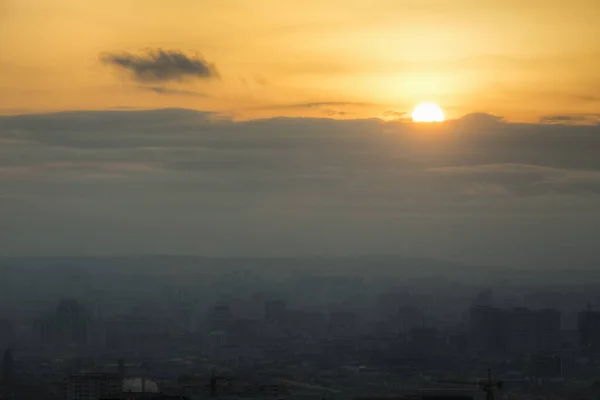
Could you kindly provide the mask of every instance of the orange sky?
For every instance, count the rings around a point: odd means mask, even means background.
[[[596,0],[503,0],[423,0],[418,2],[398,0],[252,0],[110,0],[96,1],[68,0],[3,0],[0,4],[0,114],[86,109],[182,107],[218,111],[242,118],[295,115],[347,118],[382,117],[410,111],[419,101],[437,102],[450,118],[474,111],[495,113],[511,120],[537,120],[540,116],[552,114],[600,113],[600,25],[600,6]],[[200,55],[215,65],[221,78],[159,82],[170,94],[153,92],[112,66],[100,63],[100,54],[128,52],[139,54],[146,49],[181,51],[191,57]]]

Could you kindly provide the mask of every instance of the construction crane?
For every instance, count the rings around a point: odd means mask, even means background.
[[[487,369],[487,379],[480,379],[476,382],[463,381],[445,380],[440,380],[436,382],[440,383],[466,385],[477,386],[486,393],[486,400],[494,400],[495,389],[500,390],[503,388],[503,381],[496,381],[492,379],[491,369]]]

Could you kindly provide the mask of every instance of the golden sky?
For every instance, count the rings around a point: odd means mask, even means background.
[[[290,115],[323,116],[345,118],[394,116],[409,111],[422,100],[439,103],[451,119],[470,112],[490,112],[513,120],[536,120],[544,115],[600,113],[600,3],[596,0],[283,0],[0,0],[0,113],[9,114],[69,110],[180,107],[218,111],[244,118]],[[102,55],[127,53],[143,55],[145,51],[159,49],[176,52],[214,64],[219,77],[161,81],[150,84],[134,80],[123,68],[101,61]]]

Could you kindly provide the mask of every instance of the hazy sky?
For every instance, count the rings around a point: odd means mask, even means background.
[[[224,112],[241,118],[279,115],[347,118],[390,116],[392,112],[409,112],[417,102],[428,100],[439,103],[451,118],[475,111],[491,112],[514,121],[533,121],[546,114],[598,113],[600,105],[600,23],[600,7],[597,0],[363,0],[172,0],[114,0],[92,1],[70,0],[4,0],[0,2],[0,112],[4,114],[82,109],[181,107]],[[132,73],[133,66],[157,67],[157,51],[183,56],[189,67],[202,65],[214,67],[215,74],[201,75],[170,59],[181,74],[171,73],[150,81]],[[127,57],[129,64],[110,62],[109,57]]]

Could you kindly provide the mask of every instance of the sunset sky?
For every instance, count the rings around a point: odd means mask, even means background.
[[[321,116],[337,118],[394,117],[409,111],[420,101],[437,102],[451,119],[472,112],[485,112],[503,116],[512,121],[536,121],[547,115],[595,114],[600,112],[600,8],[595,0],[427,0],[415,1],[393,0],[175,0],[168,2],[161,0],[3,0],[0,4],[0,112],[4,115],[66,110],[141,109],[176,107],[215,111],[240,119],[276,116]],[[107,56],[151,57],[161,50],[214,66],[215,75],[186,74],[150,82],[137,79],[131,70],[106,61]]]
[[[145,254],[264,255],[398,253],[489,264],[540,265],[600,264],[597,246],[600,228],[600,11],[598,0],[427,0],[413,1],[391,0],[0,0],[0,255],[75,255]],[[424,101],[418,109],[426,111],[414,119],[413,108]]]

